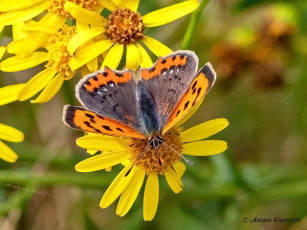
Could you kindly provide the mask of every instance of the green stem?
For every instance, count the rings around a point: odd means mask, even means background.
[[[202,0],[198,8],[192,13],[190,21],[186,32],[184,36],[183,40],[181,44],[181,48],[183,49],[187,49],[190,47],[192,40],[194,37],[196,33],[196,30],[200,20],[203,10],[209,1],[210,0]]]

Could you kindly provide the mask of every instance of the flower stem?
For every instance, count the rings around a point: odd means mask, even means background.
[[[203,10],[209,1],[210,0],[202,0],[198,8],[192,13],[190,21],[187,29],[182,42],[181,45],[181,49],[189,49],[189,48],[194,37],[196,33],[196,30],[200,20]]]

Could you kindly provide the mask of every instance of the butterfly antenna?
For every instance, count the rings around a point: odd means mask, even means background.
[[[195,164],[191,162],[191,161],[186,158],[180,153],[176,150],[164,142],[162,142],[162,143],[175,152],[189,164],[189,165],[194,166],[195,166]]]
[[[150,143],[147,144],[147,145],[137,157],[136,159],[130,168],[125,175],[125,177],[128,176],[134,166],[141,157],[142,159],[142,157],[147,151],[150,145]]]

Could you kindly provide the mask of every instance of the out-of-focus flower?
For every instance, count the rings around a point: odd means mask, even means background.
[[[147,179],[144,192],[143,205],[143,216],[144,220],[149,221],[153,219],[157,211],[159,196],[159,186],[158,175],[165,176],[167,182],[170,188],[176,193],[181,192],[183,184],[181,179],[186,168],[181,159],[182,154],[197,156],[207,156],[221,153],[227,149],[227,142],[219,140],[203,140],[219,132],[228,126],[228,122],[225,118],[220,118],[203,123],[184,131],[180,131],[180,128],[173,128],[163,135],[163,143],[157,152],[151,145],[143,156],[139,157],[140,154],[148,144],[147,140],[133,138],[129,139],[107,136],[96,134],[87,135],[76,140],[77,144],[81,147],[91,150],[95,150],[102,151],[102,153],[91,157],[77,164],[75,168],[80,172],[89,172],[106,169],[118,164],[123,164],[124,168],[113,181],[103,196],[100,203],[100,208],[106,208],[114,202],[120,196],[115,214],[123,216],[129,211],[137,197],[147,174]]]
[[[23,133],[16,129],[7,125],[3,124],[0,123],[0,158],[8,162],[13,163],[18,159],[18,157],[16,153],[9,147],[2,141],[15,142],[22,142],[24,138],[24,137]]]
[[[76,19],[77,24],[84,25],[79,27],[76,35],[71,40],[68,45],[68,50],[71,55],[76,52],[70,62],[71,69],[77,69],[102,54],[106,55],[105,56],[101,67],[107,66],[113,69],[117,68],[123,55],[124,49],[126,47],[126,67],[135,70],[140,66],[147,67],[152,65],[152,61],[147,52],[140,43],[141,40],[148,49],[158,56],[163,56],[169,54],[171,50],[160,42],[153,38],[145,35],[144,31],[146,27],[154,27],[169,23],[195,10],[200,4],[195,0],[186,1],[154,11],[142,16],[137,11],[139,0],[134,0],[130,1],[118,0],[105,5],[111,12],[107,19],[102,19],[98,21],[93,19],[100,16],[100,15],[81,8],[72,2],[67,1],[64,6],[66,11],[70,13]]]
[[[23,87],[17,95],[17,99],[21,101],[29,99],[42,90],[39,96],[30,102],[37,103],[43,103],[48,101],[56,94],[63,84],[64,80],[70,80],[76,72],[69,67],[68,63],[71,58],[67,50],[67,44],[70,39],[75,33],[75,27],[63,24],[55,34],[48,34],[49,37],[43,47],[45,50],[40,50],[32,52],[27,55],[21,54],[8,58],[0,63],[0,69],[5,72],[14,72],[31,68],[45,62],[47,62],[44,69],[28,81]],[[24,46],[28,45],[25,41],[29,41],[24,39]]]

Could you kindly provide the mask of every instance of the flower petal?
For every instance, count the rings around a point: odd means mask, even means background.
[[[24,1],[16,0],[3,0],[1,1],[0,2],[0,8],[2,12],[6,12],[16,10],[23,9],[34,5],[42,1],[43,0],[22,0]]]
[[[147,27],[154,27],[169,23],[190,13],[196,9],[199,5],[198,1],[194,0],[190,0],[179,3],[151,12],[147,14],[142,17],[144,24]]]
[[[136,12],[139,4],[139,0],[122,0],[120,4],[119,8],[127,8],[131,10]]]
[[[5,72],[15,72],[31,68],[40,64],[48,60],[48,54],[45,52],[35,52],[31,54],[26,56],[15,56],[8,58],[0,63],[0,69]]]
[[[3,124],[0,123],[0,139],[11,142],[22,142],[24,139],[24,134],[20,131],[10,126]]]
[[[117,69],[118,66],[121,60],[123,53],[124,49],[124,45],[122,44],[115,44],[108,52],[102,64],[102,68],[106,66],[112,69]]]
[[[148,177],[146,184],[144,193],[143,206],[143,217],[145,221],[151,221],[154,217],[156,213],[158,205],[159,197],[159,186],[158,175],[156,174],[149,174]]]
[[[6,51],[6,47],[2,46],[0,46],[0,60],[1,60]]]
[[[126,62],[126,68],[133,70],[136,70],[138,68],[140,61],[140,56],[139,52],[137,48],[134,44],[129,44],[127,45]]]
[[[83,65],[90,61],[94,58],[101,54],[111,47],[113,44],[111,41],[107,40],[101,40],[103,41],[99,41],[87,46],[79,48],[76,53],[74,57],[72,57],[69,63],[70,66],[72,70],[75,70],[79,68]]]
[[[104,135],[99,135],[101,136],[84,136],[77,139],[76,144],[80,147],[88,149],[96,150],[113,151],[119,151],[127,149],[128,146],[130,142],[126,139],[117,137],[108,136]]]
[[[227,149],[227,142],[219,140],[207,140],[205,141],[199,141],[195,142],[187,143],[183,145],[184,149],[184,154],[188,155],[199,156],[205,156],[214,155],[223,152]]]
[[[52,99],[55,95],[60,89],[64,81],[64,79],[63,75],[59,74],[55,76],[48,84],[36,99],[32,100],[31,99],[31,103],[43,103],[47,102]]]
[[[126,175],[126,174],[131,167],[131,164],[129,164],[121,171],[113,181],[104,194],[100,202],[100,207],[102,208],[106,208],[110,205],[117,199],[127,186],[130,182],[136,170],[136,167],[133,167],[128,175]]]
[[[153,63],[149,55],[145,49],[144,50],[143,46],[138,43],[135,44],[139,52],[140,56],[140,66],[144,68],[149,67],[150,67],[154,64]]]
[[[147,47],[157,56],[164,56],[169,54],[172,53],[172,50],[157,40],[147,36],[142,40]]]
[[[135,173],[133,177],[128,185],[123,192],[119,200],[116,211],[116,214],[120,216],[123,216],[129,211],[137,197],[142,186],[144,179],[145,175],[145,171],[142,169],[138,168]]]
[[[25,85],[18,95],[18,100],[23,101],[24,101],[30,98],[43,89],[51,80],[55,75],[56,74],[56,70],[52,68],[48,68],[40,72],[30,79]]]
[[[16,161],[18,158],[17,154],[9,147],[4,143],[1,140],[0,142],[0,158],[1,158],[6,161],[12,163],[16,162]]]
[[[37,4],[27,8],[21,9],[22,10],[8,12],[1,15],[0,16],[0,24],[7,25],[12,25],[21,22],[26,21],[33,18],[42,12],[46,9],[49,3],[49,1],[41,1],[41,2]]]
[[[20,84],[16,84],[7,86],[0,88],[0,105],[2,105],[10,103],[17,100],[18,99],[17,96],[22,89],[25,85],[26,84],[22,83]]]
[[[67,49],[68,51],[71,55],[81,46],[91,39],[101,34],[105,31],[105,28],[103,27],[93,27],[95,28],[90,28],[79,32],[71,38],[67,45]]]
[[[107,21],[106,19],[99,14],[95,12],[88,10],[69,1],[66,1],[64,5],[65,10],[69,12],[75,19],[88,24],[100,26],[104,25]]]
[[[95,58],[88,62],[86,65],[90,72],[94,72],[97,71],[98,67],[98,59],[96,56]]]
[[[121,0],[99,0],[100,4],[101,4],[107,9],[112,12],[113,11],[117,8],[120,3]]]
[[[195,126],[189,129],[182,132],[181,135],[183,142],[190,142],[204,139],[213,135],[217,133],[226,128],[229,124],[228,120],[224,118],[219,118],[217,119],[211,120]]]
[[[75,166],[75,170],[79,172],[91,172],[100,170],[116,165],[120,163],[129,157],[129,152],[127,151],[121,151],[117,152],[107,152],[94,156],[82,161]]]
[[[183,175],[186,169],[186,168],[185,164],[180,161],[179,161],[175,163],[174,162],[173,167],[179,178],[181,178]]]
[[[22,22],[12,25],[12,34],[13,40],[19,40],[25,38],[27,35],[25,31],[26,24],[23,22]]]
[[[179,177],[173,169],[169,168],[166,172],[165,174],[165,178],[166,178],[168,184],[173,191],[174,193],[178,193],[182,191],[182,187],[183,185]]]

